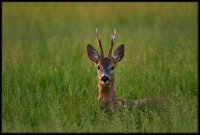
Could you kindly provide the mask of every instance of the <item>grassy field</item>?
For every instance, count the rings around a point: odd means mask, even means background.
[[[197,64],[197,31],[198,27],[197,22],[197,3],[191,2],[183,3],[144,3],[51,3],[25,3],[3,2],[2,5],[2,115],[2,132],[197,132],[198,117],[197,114],[198,109]],[[126,109],[122,112],[115,112],[109,120],[105,114],[100,112],[97,106],[97,100],[98,94],[96,69],[87,56],[86,47],[89,42],[99,50],[99,48],[96,42],[95,33],[95,28],[98,28],[102,39],[104,49],[107,54],[112,33],[114,28],[117,30],[117,39],[114,49],[122,43],[125,43],[125,56],[115,69],[115,84],[117,96],[122,98],[133,99],[161,96],[168,97],[170,101],[166,108],[160,112],[156,110],[150,110],[151,118],[144,111],[140,111],[137,114]],[[137,121],[138,117],[141,122],[139,127]]]

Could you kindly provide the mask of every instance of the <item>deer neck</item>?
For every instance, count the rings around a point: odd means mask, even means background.
[[[117,100],[116,95],[114,88],[114,74],[111,78],[110,83],[107,85],[103,85],[99,80],[98,85],[99,91],[98,102],[100,105],[101,109],[107,106],[107,105],[111,106],[116,103]]]

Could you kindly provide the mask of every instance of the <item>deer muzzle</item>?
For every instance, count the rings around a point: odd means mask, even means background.
[[[109,78],[109,77],[104,75],[104,76],[101,77],[101,82],[104,84],[108,84],[110,79]]]

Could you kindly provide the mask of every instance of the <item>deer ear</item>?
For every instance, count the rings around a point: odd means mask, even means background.
[[[87,47],[87,53],[89,58],[92,62],[97,63],[99,59],[100,56],[99,55],[97,51],[92,45],[88,44]]]
[[[118,62],[122,60],[124,56],[124,46],[122,43],[114,52],[113,57],[116,63],[117,62]]]

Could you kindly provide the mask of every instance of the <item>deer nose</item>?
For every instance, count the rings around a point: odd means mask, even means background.
[[[109,77],[107,76],[102,76],[101,79],[104,83],[105,82],[109,81]]]

